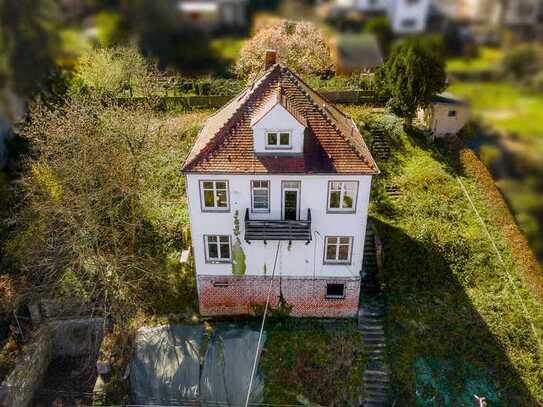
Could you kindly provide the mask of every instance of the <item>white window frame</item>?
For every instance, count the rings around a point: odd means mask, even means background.
[[[359,183],[358,181],[334,180],[330,180],[328,184],[328,193],[327,212],[332,213],[355,213],[357,208],[357,204]],[[352,208],[343,207],[344,203],[344,197],[347,190],[346,185],[349,184],[354,184],[354,195]],[[331,208],[332,194],[334,192],[339,192],[340,192],[339,208]],[[335,183],[341,183],[340,189],[332,189],[332,185]]]
[[[283,150],[292,149],[292,130],[265,130],[265,148],[269,150]],[[281,145],[280,140],[281,134],[288,134],[289,140],[288,145]],[[269,144],[269,135],[274,133],[277,137],[277,144]]]
[[[251,180],[251,212],[258,213],[269,213],[271,208],[271,195],[270,197],[271,184],[269,180]],[[254,191],[266,191],[267,199],[267,208],[255,208],[255,199]],[[255,183],[261,183],[263,182],[267,183],[267,187],[255,186]]]
[[[324,243],[324,259],[323,263],[331,265],[347,265],[351,264],[352,258],[353,236],[326,236]],[[339,260],[339,250],[340,246],[345,246],[345,243],[340,243],[341,239],[346,239],[344,238],[349,238],[348,249],[348,255],[347,259],[343,260]],[[334,259],[328,259],[327,255],[328,253],[328,245],[335,245],[335,254]],[[335,243],[329,243],[329,239],[333,239],[337,239]]]
[[[202,212],[230,212],[229,184],[228,180],[201,180],[199,185],[200,189],[201,207]],[[218,192],[223,190],[217,188],[217,183],[225,183],[226,187],[226,207],[219,207],[218,204],[219,197],[218,196]],[[214,202],[214,206],[206,206],[205,197],[205,191],[213,191]],[[213,185],[212,189],[208,189],[204,188],[204,183],[212,183]]]
[[[230,235],[204,235],[204,243],[205,255],[206,263],[231,263],[232,259],[232,240]],[[210,238],[216,238],[216,242],[211,242],[211,244],[217,245],[217,252],[219,255],[219,257],[211,257],[209,250]],[[226,243],[219,241],[225,237],[228,239],[229,253],[229,257],[223,257],[222,252],[221,245]]]

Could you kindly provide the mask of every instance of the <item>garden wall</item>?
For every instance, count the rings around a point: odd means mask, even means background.
[[[34,334],[30,342],[24,346],[22,355],[17,361],[16,367],[0,386],[0,407],[25,407],[30,405],[44,378],[51,360],[55,357],[90,355],[97,353],[104,334],[104,320],[100,318],[57,321],[51,321],[41,326]]]

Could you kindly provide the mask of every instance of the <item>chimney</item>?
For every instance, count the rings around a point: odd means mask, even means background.
[[[277,51],[272,49],[268,49],[265,53],[265,70],[267,70],[277,63]]]

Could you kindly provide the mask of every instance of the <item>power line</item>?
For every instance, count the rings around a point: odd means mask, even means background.
[[[248,407],[253,382],[258,359],[260,345],[262,339],[265,322],[270,300],[272,290],[273,286],[273,281],[275,273],[277,262],[278,255],[281,241],[278,241],[277,248],[274,261],[274,265],[273,269],[269,287],[263,316],[261,326],[254,359],[251,375],[246,398],[245,407]]]

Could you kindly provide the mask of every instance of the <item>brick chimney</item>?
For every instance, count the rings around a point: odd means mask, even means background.
[[[272,49],[268,49],[265,53],[265,70],[267,70],[271,67],[276,64],[277,60],[277,51]]]

